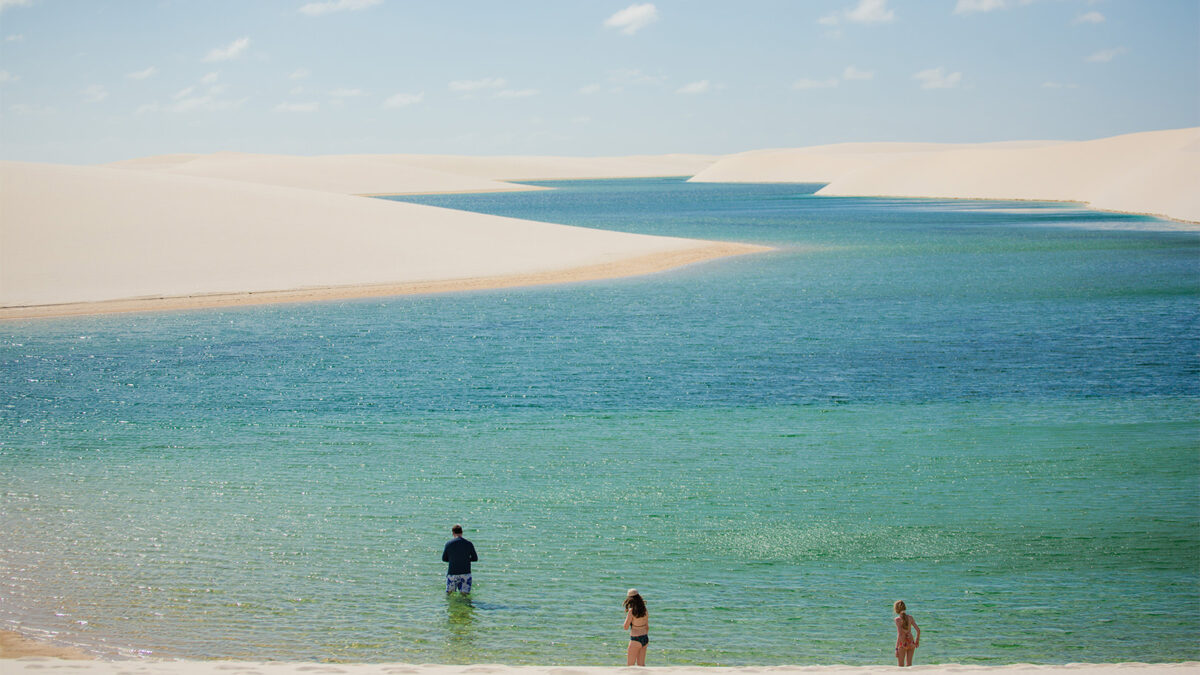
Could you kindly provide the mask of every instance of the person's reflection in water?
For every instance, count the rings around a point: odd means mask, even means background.
[[[448,634],[447,651],[448,663],[471,663],[476,651],[475,644],[475,616],[476,608],[469,596],[454,594],[447,596],[447,624]]]

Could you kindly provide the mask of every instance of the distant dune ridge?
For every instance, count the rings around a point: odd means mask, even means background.
[[[1082,142],[1027,142],[962,144],[860,143],[749,152],[722,158],[690,179],[697,182],[829,182],[817,195],[1005,199],[1083,202],[1098,209],[1153,215],[1200,224],[1200,127],[1184,129],[1146,132]]]

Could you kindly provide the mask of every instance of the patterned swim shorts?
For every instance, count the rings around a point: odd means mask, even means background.
[[[446,576],[446,592],[449,593],[456,591],[463,593],[470,593],[472,585],[472,578],[471,574],[463,574],[449,575]]]

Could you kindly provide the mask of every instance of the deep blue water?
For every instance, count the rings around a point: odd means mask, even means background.
[[[917,662],[1169,661],[1200,657],[1200,236],[1156,220],[1055,204],[816,197],[812,185],[694,185],[673,178],[555,183],[556,191],[404,198],[425,203],[590,227],[767,244],[777,249],[639,278],[446,295],[0,323],[0,624],[115,654],[143,650],[162,656],[586,664],[623,664],[620,602],[628,586],[641,588],[652,611],[650,664],[889,663],[894,639],[890,603],[902,597],[925,631]],[[462,522],[482,553],[473,604],[445,601],[439,552],[451,522]]]

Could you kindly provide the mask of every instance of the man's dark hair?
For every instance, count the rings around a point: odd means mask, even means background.
[[[454,524],[451,529],[452,534],[457,535],[461,535],[463,532],[462,525]]]

